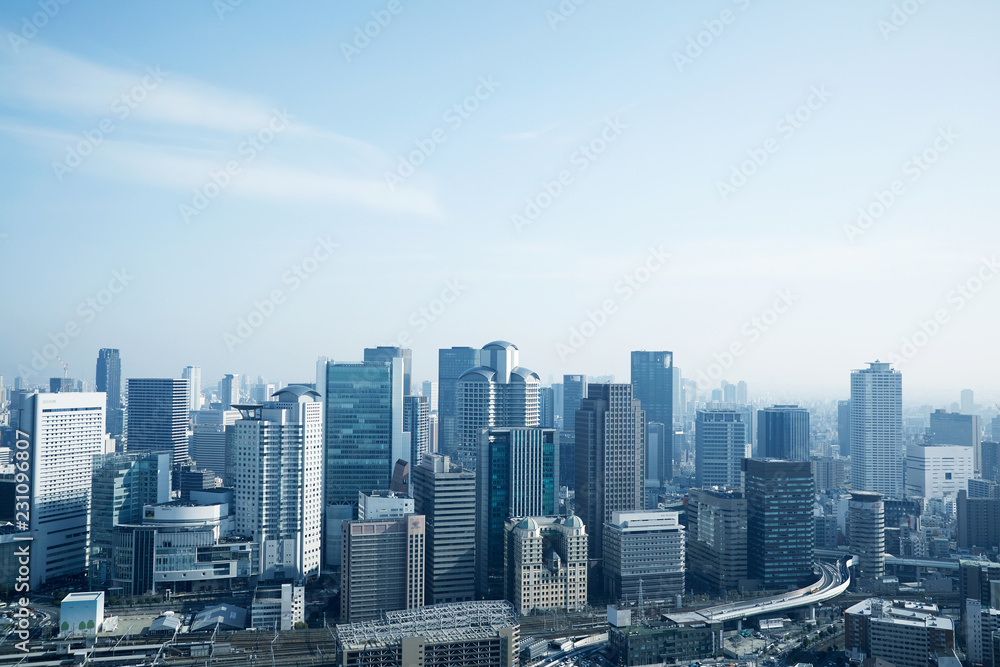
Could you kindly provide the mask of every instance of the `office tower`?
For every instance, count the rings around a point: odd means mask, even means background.
[[[954,499],[959,490],[967,489],[968,480],[974,477],[973,470],[973,447],[966,445],[934,445],[910,442],[907,446],[906,471],[906,496],[928,499],[949,497]]]
[[[450,461],[448,456],[436,454],[425,454],[421,462],[413,470],[411,481],[415,513],[425,516],[426,566],[426,604],[434,604],[472,600],[475,596],[476,488],[476,474],[463,469]]]
[[[670,427],[675,431],[683,427],[684,419],[684,385],[681,374],[681,368],[674,367],[672,374],[673,396],[672,407],[673,423]]]
[[[973,447],[974,466],[976,471],[982,471],[981,434],[981,418],[977,415],[949,413],[942,409],[937,409],[930,416],[930,428],[928,434],[928,440],[930,444],[951,445],[967,445]]]
[[[952,655],[955,647],[954,622],[949,618],[940,615],[937,605],[911,601],[891,601],[878,598],[870,598],[854,605],[844,611],[846,655],[850,660],[859,662],[866,658],[880,659],[898,667],[927,667],[932,656],[936,654],[942,658]]]
[[[541,428],[554,428],[555,423],[554,414],[554,390],[550,387],[544,387],[540,389],[539,398],[540,421],[539,424]]]
[[[437,412],[431,412],[428,417],[428,452],[437,453],[439,448],[439,416]]]
[[[1000,546],[1000,499],[984,498],[970,498],[965,490],[958,491],[956,507],[958,529],[957,534],[957,545],[959,549],[969,549],[978,547],[991,551]]]
[[[394,493],[405,495],[409,493],[409,477],[410,467],[409,462],[402,459],[397,459],[393,467],[393,471],[390,480],[389,490]]]
[[[741,581],[747,578],[748,559],[747,546],[747,501],[741,490],[697,489],[690,489],[687,510],[686,550],[688,578],[699,584],[700,589],[722,594],[739,587]]]
[[[229,486],[229,477],[227,468],[229,445],[228,447],[227,427],[232,425],[242,416],[238,410],[197,410],[189,413],[193,423],[191,434],[189,440],[189,455],[201,469],[209,471],[222,480],[224,486]]]
[[[970,415],[975,411],[974,398],[973,390],[969,389],[962,389],[961,394],[960,413]]]
[[[202,390],[201,367],[197,366],[187,366],[182,371],[182,378],[189,380],[189,387],[188,400],[189,410],[199,410],[201,407],[201,394]]]
[[[172,453],[172,466],[178,466],[188,459],[187,427],[189,422],[188,409],[188,381],[184,379],[133,378],[128,380],[127,440],[127,451],[131,453],[141,453],[166,451]]]
[[[673,462],[672,446],[673,438],[664,424],[653,422],[647,422],[646,429],[645,472],[647,481],[654,482],[658,485],[670,481],[673,477]]]
[[[92,496],[90,530],[89,582],[93,586],[110,585],[112,568],[111,564],[114,527],[121,524],[138,524],[143,520],[143,506],[169,502],[171,490],[171,469],[170,454],[165,452],[148,454],[108,454],[95,457],[92,478]]]
[[[631,351],[631,380],[634,398],[639,401],[646,416],[647,422],[656,422],[664,425],[672,436],[673,429],[674,379],[673,356],[671,351]]]
[[[93,457],[104,453],[106,396],[101,393],[84,393],[34,394],[26,397],[19,418],[18,444],[26,440],[30,459],[30,515],[27,527],[32,536],[30,574],[30,586],[33,591],[54,578],[87,573]]]
[[[816,485],[817,493],[830,492],[843,488],[846,482],[844,459],[820,458],[812,458],[811,463]]]
[[[580,409],[580,404],[587,396],[587,375],[564,375],[562,386],[563,399],[562,406],[562,430],[575,434],[575,419],[576,411]]]
[[[434,412],[438,411],[439,402],[438,387],[438,382],[434,381],[423,381],[421,389],[421,394],[429,399],[429,408],[430,412]]]
[[[96,391],[106,393],[106,432],[114,437],[121,437],[124,432],[124,413],[122,406],[121,362],[118,349],[104,348],[99,351],[96,367]]]
[[[844,458],[849,457],[851,453],[850,448],[850,417],[851,413],[849,400],[838,400],[837,424],[837,428],[839,451],[839,455]]]
[[[697,410],[695,429],[695,468],[696,486],[703,488],[713,486],[739,488],[742,484],[741,461],[751,455],[751,446],[749,442],[749,433],[743,412],[739,410],[721,409]]]
[[[558,458],[554,430],[535,428],[492,428],[483,430],[480,435],[476,494],[476,596],[481,599],[501,599],[504,594],[504,522],[513,517],[555,515],[559,506]]]
[[[875,580],[885,575],[885,524],[884,505],[882,495],[876,492],[852,491],[848,507],[847,528],[849,545],[852,554],[859,556],[856,564],[857,578],[865,580]]]
[[[239,406],[242,418],[234,423],[229,432],[229,476],[235,503],[236,534],[252,539],[260,545],[261,555],[260,579],[265,580],[302,580],[319,575],[321,556],[323,417],[318,392],[303,385],[289,385],[274,395],[274,400],[258,405]]]
[[[504,341],[496,341],[484,346],[480,354],[480,365],[463,373],[456,385],[457,461],[467,469],[476,469],[478,440],[481,429],[496,427],[537,427],[539,423],[539,401],[540,379],[536,373],[519,365],[519,352],[517,346]]]
[[[851,372],[850,427],[851,480],[853,490],[874,491],[892,498],[901,498],[903,493],[902,422],[902,388],[900,372],[891,368],[891,363],[869,362],[869,368]]]
[[[1000,640],[1000,634],[994,635],[1000,628],[1000,609],[990,608],[989,604],[983,605],[979,600],[965,599],[962,611],[966,650],[966,657],[970,664],[986,667],[997,667],[997,660],[1000,656],[994,656],[994,646],[995,640]]]
[[[603,548],[603,532],[605,523],[612,520],[614,513],[644,509],[645,453],[645,415],[638,400],[634,399],[632,384],[616,384],[590,384],[576,416],[576,511],[588,528],[590,537],[589,547],[591,559],[600,559]]]
[[[76,392],[76,380],[69,378],[50,378],[49,387],[49,391],[52,393]]]
[[[737,404],[744,405],[748,403],[748,398],[747,383],[741,379],[736,385],[736,390],[735,399]]]
[[[415,500],[407,495],[385,490],[377,490],[368,493],[362,492],[358,493],[357,519],[365,521],[379,521],[402,518],[415,513]]]
[[[976,478],[971,478],[967,480],[968,488],[968,498],[1000,498],[1000,484],[992,481]]]
[[[729,406],[733,406],[737,404],[736,393],[736,385],[722,380],[721,388],[722,392],[722,402]]]
[[[408,348],[404,348],[393,346],[380,346],[373,348],[364,348],[363,361],[368,362],[378,362],[391,363],[393,359],[398,358],[402,360],[403,388],[403,396],[409,396],[413,393],[411,385],[412,351]]]
[[[797,461],[808,461],[810,452],[809,410],[793,405],[776,405],[758,411],[758,450],[762,458],[770,458]]]
[[[991,439],[994,441],[1000,441],[1000,413],[991,419]]]
[[[226,374],[223,379],[219,382],[219,398],[221,405],[221,409],[228,410],[232,408],[232,406],[240,403],[239,384],[239,375],[235,374]]]
[[[403,422],[404,440],[409,439],[409,447],[404,443],[404,449],[406,453],[406,461],[411,463],[411,468],[421,461],[424,454],[430,451],[429,442],[430,438],[429,429],[429,409],[430,401],[427,396],[408,395],[403,398]]]
[[[344,665],[363,665],[367,667],[397,667],[401,665],[427,667],[516,667],[519,663],[519,626],[512,606],[507,601],[478,601],[430,606],[407,612],[388,612],[382,621],[336,625],[337,654]]]
[[[277,385],[273,383],[257,382],[250,387],[249,401],[252,403],[263,403],[272,400],[273,395],[277,389]]]
[[[381,618],[384,612],[416,609],[424,605],[425,523],[423,515],[410,515],[402,518],[379,521],[346,521],[342,523],[342,563],[340,620],[347,622],[368,621]]]
[[[813,570],[815,533],[813,508],[814,500],[814,482],[809,461],[787,461],[771,459],[744,459],[743,464],[747,505],[747,525],[749,562],[748,573],[750,578],[760,580],[765,589],[789,589],[807,585],[815,581]]]
[[[439,375],[438,387],[439,441],[438,452],[454,457],[457,453],[457,386],[459,378],[467,371],[480,365],[480,350],[468,347],[453,347],[449,349],[440,349],[438,369]]]
[[[605,595],[614,600],[641,600],[651,601],[672,600],[685,593],[685,533],[677,512],[652,510],[632,512],[615,512],[604,529],[603,566],[605,581]]]
[[[389,488],[394,464],[399,459],[409,460],[409,452],[404,453],[402,358],[397,358],[389,362],[329,363],[327,367],[326,392],[326,480],[325,484],[326,504],[356,503],[358,492]]]
[[[959,600],[975,600],[988,607],[1000,608],[1000,563],[990,561],[961,559],[959,563]]]
[[[980,476],[984,479],[991,481],[1000,483],[1000,443],[993,441],[985,441],[980,444],[981,458],[981,465]]]
[[[179,498],[183,501],[189,501],[193,491],[194,492],[216,489],[216,481],[214,472],[200,468],[190,460],[173,468],[172,484],[175,490],[179,491]]]
[[[579,611],[587,606],[587,535],[585,527],[579,517],[571,515],[567,517],[526,517],[509,519],[505,525],[506,582],[505,596],[514,606],[518,614],[525,615],[537,610]]]

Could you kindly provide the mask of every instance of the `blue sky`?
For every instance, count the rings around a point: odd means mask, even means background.
[[[902,360],[906,398],[951,403],[966,386],[983,402],[996,399],[996,257],[997,47],[993,33],[1000,7],[986,1],[791,3],[749,1],[584,3],[531,3],[305,2],[51,3],[0,4],[0,264],[5,270],[0,375],[31,369],[38,379],[59,375],[56,350],[74,377],[92,378],[98,347],[120,347],[125,376],[171,376],[188,364],[203,366],[206,384],[230,371],[292,382],[310,377],[317,355],[355,361],[364,346],[407,341],[420,380],[436,375],[437,348],[507,339],[519,345],[522,363],[546,378],[568,372],[628,376],[629,349],[671,349],[685,375],[749,380],[752,394],[789,398],[847,394],[849,371],[877,358]],[[884,212],[859,226],[858,208],[879,212]],[[420,162],[411,175],[400,161]]]

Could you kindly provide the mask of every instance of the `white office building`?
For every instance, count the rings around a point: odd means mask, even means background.
[[[189,366],[182,370],[182,378],[189,380],[188,391],[188,410],[199,410],[201,406],[201,396],[202,386],[201,367],[195,366]]]
[[[974,448],[970,445],[945,445],[909,444],[907,448],[906,469],[906,489],[908,497],[933,498],[942,499],[947,498],[956,499],[959,491],[967,489],[969,479],[974,477]]]
[[[850,450],[852,461],[852,489],[879,492],[890,498],[901,498],[903,494],[902,406],[901,372],[891,369],[891,363],[869,362],[869,368],[851,372],[850,427]]]
[[[243,417],[233,425],[230,435],[229,484],[234,488],[236,533],[259,543],[261,552],[260,579],[301,579],[319,575],[321,552],[323,425],[322,405],[318,392],[303,385],[290,385],[275,393],[275,400],[259,405],[237,405]]]
[[[93,457],[105,453],[105,393],[86,393],[68,392],[35,394],[25,397],[19,417],[19,430],[27,435],[31,502],[28,529],[32,534],[30,585],[33,590],[56,577],[86,573],[88,564],[92,469]]]

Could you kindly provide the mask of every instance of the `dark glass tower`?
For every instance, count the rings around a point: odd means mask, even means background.
[[[646,416],[646,423],[664,424],[665,438],[659,446],[672,465],[673,460],[674,392],[675,383],[672,351],[631,351],[631,381],[634,397],[639,401]]]
[[[439,418],[439,430],[438,449],[439,453],[454,456],[457,443],[457,386],[459,378],[467,371],[480,365],[480,349],[468,347],[454,347],[439,350],[438,414]]]
[[[365,348],[364,351],[363,361],[369,362],[373,361],[390,363],[393,358],[401,358],[403,361],[403,395],[408,396],[412,394],[411,389],[411,367],[412,353],[411,349],[392,346],[380,346],[373,348]]]
[[[124,428],[123,419],[121,384],[121,367],[119,349],[104,348],[99,351],[96,367],[96,387],[98,392],[104,392],[106,396],[106,432],[113,436],[122,436]]]
[[[758,450],[761,457],[797,461],[809,461],[809,443],[810,431],[808,410],[794,405],[776,405],[758,411]]]

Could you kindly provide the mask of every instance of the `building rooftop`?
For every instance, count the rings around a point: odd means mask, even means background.
[[[98,592],[73,592],[68,594],[63,598],[62,602],[77,602],[96,601],[104,598],[104,591]]]
[[[427,606],[419,609],[387,612],[384,619],[336,626],[336,636],[346,650],[372,649],[390,646],[398,643],[405,637],[422,636],[430,643],[442,643],[474,640],[495,637],[501,629],[516,627],[517,623],[513,605],[506,601],[476,601]]]

